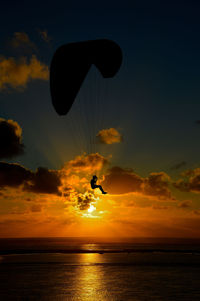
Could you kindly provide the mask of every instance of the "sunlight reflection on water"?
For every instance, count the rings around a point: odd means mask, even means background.
[[[95,300],[101,300],[102,296],[102,293],[105,293],[105,289],[103,287],[103,274],[101,266],[94,266],[86,265],[81,268],[77,274],[77,280],[76,282],[77,284],[76,288],[77,300],[86,301],[86,300],[90,301]],[[89,261],[90,263],[94,263],[98,261],[97,258],[100,254],[80,254],[80,260],[82,263],[86,263]],[[108,300],[105,297],[104,295],[104,300]]]
[[[0,261],[0,300],[30,300],[43,301],[50,300],[55,301],[59,300],[68,301],[140,301],[172,300],[178,301],[200,300],[199,278],[200,274],[200,256],[181,254],[144,254],[140,253],[136,254],[99,254],[92,253],[90,254],[38,254],[16,255],[3,256],[4,260]]]

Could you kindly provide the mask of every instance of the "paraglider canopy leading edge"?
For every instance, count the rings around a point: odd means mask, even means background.
[[[53,106],[59,115],[66,115],[69,111],[76,97],[87,74],[92,65],[95,65],[104,78],[109,78],[115,76],[121,66],[122,60],[122,53],[120,47],[114,42],[107,39],[99,39],[101,40],[96,40],[73,43],[67,44],[62,46],[57,49],[53,57],[50,68],[50,87]]]

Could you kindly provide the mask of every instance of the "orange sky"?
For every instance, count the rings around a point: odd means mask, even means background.
[[[39,170],[33,172],[26,169],[26,173],[18,183],[12,179],[12,174],[19,179],[22,174],[23,166],[5,163],[4,175],[1,173],[4,185],[1,190],[0,215],[1,213],[0,232],[0,237],[65,236],[84,236],[111,237],[115,239],[130,237],[181,237],[200,238],[200,212],[198,204],[199,192],[197,182],[200,173],[199,169],[187,171],[176,181],[163,172],[151,173],[148,177],[144,178],[137,174],[131,169],[125,169],[118,167],[111,167],[112,158],[106,158],[97,153],[88,155],[84,154],[76,157],[68,162],[59,170]],[[89,182],[95,172],[99,177],[99,182],[108,191],[108,195],[102,195],[98,189],[91,190]],[[22,169],[18,174],[12,171],[18,167]],[[6,169],[10,169],[9,179],[6,175]]]

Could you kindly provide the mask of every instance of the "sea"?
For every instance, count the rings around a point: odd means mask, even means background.
[[[125,242],[106,242],[88,238],[81,239],[75,238],[25,238],[21,239],[0,239],[0,301],[13,300],[33,300],[38,301],[42,300],[97,301],[141,301],[174,300],[187,301],[200,300],[200,242],[190,240],[142,239]]]

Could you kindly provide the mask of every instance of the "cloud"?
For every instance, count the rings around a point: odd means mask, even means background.
[[[0,187],[7,187],[5,186],[13,187],[17,187],[21,185],[26,181],[30,180],[32,176],[32,172],[29,170],[16,163],[10,163],[0,162]]]
[[[173,198],[169,189],[169,182],[170,178],[167,174],[163,172],[155,173],[151,173],[148,178],[143,178],[138,175],[134,173],[132,169],[125,169],[118,167],[112,167],[105,176],[104,180],[102,183],[103,187],[111,194],[124,194],[134,192],[140,193],[147,196],[154,196],[160,199],[173,199]]]
[[[32,174],[31,180],[25,183],[24,190],[31,191],[31,192],[40,193],[55,194],[60,195],[59,187],[61,186],[61,180],[58,171],[52,170],[46,169],[48,168],[39,167],[36,171],[36,172]]]
[[[6,172],[10,171],[7,177],[2,177],[4,179],[1,185],[2,189],[7,186],[17,188],[19,188],[20,199],[24,192],[24,200],[36,200],[37,193],[44,202],[59,197],[71,208],[72,206],[77,210],[83,211],[89,208],[91,203],[95,203],[100,195],[100,190],[91,190],[90,183],[91,175],[97,171],[101,171],[109,161],[98,153],[88,155],[84,154],[76,157],[65,164],[64,168],[57,170],[51,170],[39,167],[35,172],[27,169],[22,166],[14,164],[2,163],[6,168]],[[118,206],[120,202],[126,207],[131,207],[144,208],[153,206],[155,200],[171,201],[173,199],[170,192],[169,187],[170,178],[164,172],[156,173],[152,173],[147,177],[142,177],[138,175],[131,169],[124,169],[120,167],[113,167],[105,174],[103,182],[99,177],[99,184],[102,184],[103,188],[108,191],[111,201],[117,199],[114,206]],[[22,174],[22,177],[16,176],[16,170],[17,166]],[[165,209],[160,207],[152,209]],[[16,178],[21,180],[15,182]],[[1,172],[0,174],[0,180],[1,182]]]
[[[122,142],[122,135],[114,128],[110,128],[108,129],[103,129],[98,132],[97,137],[100,143],[107,144],[111,144],[118,143]]]
[[[42,39],[47,43],[49,43],[52,39],[48,34],[47,30],[41,30],[39,29],[38,31]]]
[[[184,179],[180,179],[174,183],[174,186],[178,189],[182,191],[189,192],[191,192],[200,193],[200,168],[197,168],[193,170],[188,170],[183,173],[182,172],[182,177],[184,177]]]
[[[175,235],[183,233],[200,232],[195,226],[187,225],[187,221],[179,225],[177,219],[183,216],[199,219],[199,210],[198,206],[193,207],[190,201],[183,201],[171,202],[172,198],[169,190],[171,181],[168,175],[163,172],[152,173],[146,177],[138,175],[133,169],[127,169],[119,167],[112,167],[105,174],[105,178],[100,184],[104,185],[109,184],[108,195],[102,196],[99,190],[90,190],[91,167],[96,161],[95,167],[104,167],[108,160],[98,154],[83,155],[76,157],[68,162],[62,170],[51,170],[39,167],[35,172],[18,164],[0,162],[0,195],[2,191],[0,206],[1,216],[0,231],[4,236],[8,234],[18,236],[22,235],[33,236],[64,235],[71,233],[84,236],[91,235],[116,235],[116,237],[133,236],[152,236],[152,232],[156,236],[172,233]],[[189,177],[196,175],[197,170],[184,172]],[[95,206],[95,210],[92,214],[87,211],[91,206],[91,204]],[[15,221],[10,224],[8,220]]]
[[[34,172],[28,169],[27,169],[20,165],[15,163],[10,163],[0,162],[0,188],[9,187],[17,187],[21,186],[23,190],[36,193],[53,194],[60,195],[59,187],[61,186],[61,182],[60,175],[58,171],[50,170],[40,167]]]
[[[20,48],[20,50],[26,51],[30,52],[30,50],[36,50],[36,46],[35,45],[30,39],[28,35],[24,32],[16,32],[15,31],[14,36],[10,41],[10,45],[14,48]]]
[[[95,201],[94,199],[94,195],[91,193],[87,192],[82,194],[80,193],[75,197],[77,206],[80,210],[87,210],[90,206],[91,203]]]
[[[24,153],[24,146],[22,142],[22,130],[18,123],[12,120],[6,120],[2,118],[0,118],[0,146],[1,144],[0,151],[0,159],[5,158],[9,159],[22,154]]]
[[[91,201],[96,202],[94,192],[91,192],[90,183],[91,173],[101,169],[109,161],[99,154],[91,154],[87,155],[78,156],[66,163],[63,169],[59,170],[52,170],[42,167],[40,167],[35,171],[25,168],[19,164],[0,162],[0,188],[8,191],[9,198],[16,199],[16,194],[20,199],[23,197],[25,201],[33,201],[37,198],[33,195],[39,195],[44,201],[45,194],[50,195],[51,193],[51,199],[58,196],[64,198],[67,203],[82,210],[86,210],[87,209]],[[14,189],[12,194],[12,188]]]
[[[183,167],[187,164],[185,161],[182,161],[176,164],[169,169],[174,170],[175,170],[179,169]]]
[[[92,191],[90,185],[91,175],[102,170],[108,163],[108,159],[97,153],[93,153],[88,155],[84,154],[76,157],[72,160],[68,161],[64,166],[59,172],[61,176],[62,187],[60,189],[62,192],[62,196],[64,196],[69,203],[76,207],[80,210],[87,210],[89,207],[91,202],[96,202],[95,195],[96,192]]]
[[[75,157],[75,159],[71,160],[67,163],[65,164],[64,169],[66,172],[71,173],[75,172],[77,173],[86,172],[90,174],[92,174],[96,172],[96,171],[100,171],[102,168],[108,164],[108,159],[107,159],[98,153],[93,153],[88,155],[84,154],[80,156]]]
[[[0,57],[0,71],[1,69],[0,78],[0,91],[9,87],[14,88],[25,88],[27,83],[32,80],[38,79],[43,80],[48,80],[49,76],[49,71],[47,66],[43,63],[38,60],[35,55],[32,55],[32,56],[29,61],[25,57],[21,57],[18,61],[14,58],[10,57],[11,58]]]
[[[141,191],[142,189],[143,180],[137,175],[134,173],[132,169],[124,169],[116,166],[109,169],[108,174],[105,175],[105,178],[101,185],[110,193],[113,194],[123,194],[131,192]]]
[[[180,208],[190,208],[192,204],[192,201],[188,200],[185,200],[181,202],[178,204],[179,209]]]
[[[171,199],[172,197],[171,192],[169,189],[169,183],[170,179],[168,175],[166,173],[162,172],[157,172],[159,173],[151,173],[148,177],[143,180],[143,193],[146,195],[152,196],[156,196],[160,198],[161,199]]]

